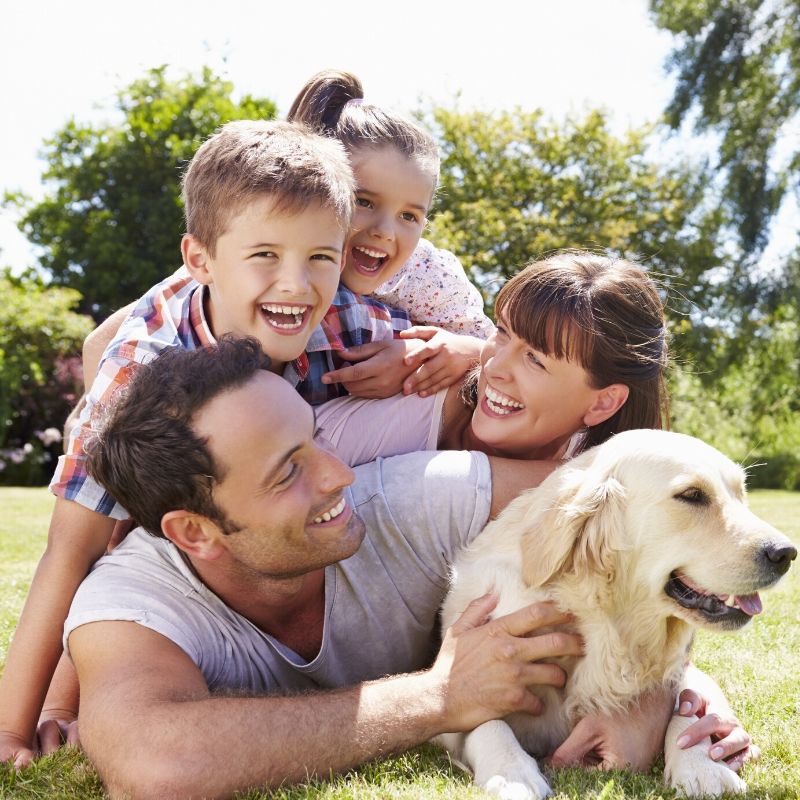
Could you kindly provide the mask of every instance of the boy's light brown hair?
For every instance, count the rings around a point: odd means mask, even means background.
[[[274,199],[276,213],[299,213],[314,201],[333,211],[345,233],[349,230],[353,211],[355,186],[347,155],[340,142],[315,133],[301,124],[272,121],[235,121],[225,125],[200,147],[192,159],[183,177],[183,195],[187,233],[199,240],[213,257],[218,238],[224,233],[228,223],[253,199],[267,195]]]

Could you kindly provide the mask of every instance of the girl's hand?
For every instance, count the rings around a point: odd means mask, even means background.
[[[683,749],[693,746],[707,737],[711,737],[712,745],[708,756],[715,761],[721,761],[737,773],[743,764],[752,759],[757,760],[760,756],[760,749],[751,743],[751,738],[734,714],[727,708],[715,708],[711,702],[697,691],[685,688],[679,695],[678,712],[681,716],[700,716],[699,721],[688,727],[677,741],[678,746]]]
[[[433,326],[414,326],[400,333],[401,339],[414,340],[405,358],[405,364],[414,370],[404,383],[402,388],[404,394],[418,393],[423,397],[433,394],[460,381],[465,373],[478,364],[484,341],[475,337],[455,334]]]

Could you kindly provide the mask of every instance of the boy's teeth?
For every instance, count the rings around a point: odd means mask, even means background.
[[[345,499],[343,497],[338,504],[318,517],[314,518],[314,523],[318,524],[329,521],[339,516],[344,510],[346,503]]]
[[[303,313],[305,307],[299,306],[288,306],[273,304],[262,304],[262,309],[271,313],[278,313],[299,315]]]

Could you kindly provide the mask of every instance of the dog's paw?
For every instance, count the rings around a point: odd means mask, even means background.
[[[543,800],[552,794],[549,786],[533,761],[533,764],[520,764],[500,771],[477,783],[487,792],[503,800]]]
[[[708,797],[717,797],[725,793],[736,794],[742,794],[746,792],[746,785],[738,775],[724,764],[712,761],[704,752],[701,758],[691,758],[681,759],[664,774],[669,785],[682,795],[690,798],[703,796]]]

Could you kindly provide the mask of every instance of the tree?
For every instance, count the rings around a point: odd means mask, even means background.
[[[785,137],[797,124],[800,113],[800,0],[651,0],[651,8],[656,24],[676,35],[677,43],[667,62],[668,69],[677,75],[677,87],[665,114],[668,124],[675,130],[693,113],[694,128],[699,132],[715,131],[721,135],[719,161],[725,174],[724,195],[732,210],[745,252],[758,254],[766,244],[770,219],[777,211],[786,192],[800,189],[800,139]],[[778,145],[783,141],[788,145],[789,156],[782,161],[776,159]]]
[[[180,174],[196,149],[220,125],[233,119],[274,117],[276,109],[273,101],[246,96],[236,103],[232,98],[233,86],[204,69],[199,79],[189,76],[173,81],[167,79],[165,67],[157,68],[118,93],[117,107],[123,117],[121,123],[93,126],[71,120],[46,143],[42,154],[48,165],[43,177],[52,188],[46,198],[33,206],[22,198],[13,198],[26,210],[19,226],[31,242],[42,247],[41,265],[49,274],[53,284],[76,288],[82,295],[80,309],[99,319],[135,298],[179,265],[179,240],[184,229],[180,196]]]
[[[649,129],[631,131],[619,138],[610,133],[604,114],[594,111],[582,119],[569,119],[561,125],[545,122],[541,111],[518,111],[492,114],[436,108],[424,122],[437,133],[442,154],[442,177],[432,220],[431,239],[459,254],[490,303],[500,283],[529,261],[561,248],[599,249],[639,260],[670,290],[670,311],[684,351],[702,360],[718,330],[706,320],[728,314],[726,292],[747,282],[724,257],[725,217],[724,210],[706,205],[705,198],[711,177],[704,165],[688,164],[666,167],[655,164],[649,154]]]
[[[58,432],[80,393],[82,380],[79,355],[83,340],[92,327],[92,319],[73,311],[81,298],[76,290],[59,287],[46,288],[41,281],[31,276],[14,276],[6,271],[0,273],[0,296],[4,297],[0,309],[0,482],[27,483],[45,481],[54,464],[43,465],[45,454],[52,456],[60,437]]]

